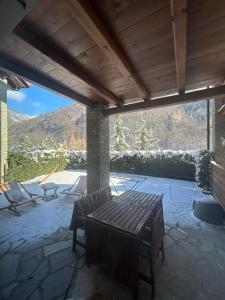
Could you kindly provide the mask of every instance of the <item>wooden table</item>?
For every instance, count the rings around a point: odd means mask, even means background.
[[[161,199],[161,196],[152,195],[144,193],[140,193],[135,191],[126,191],[125,193],[118,197],[116,199],[106,203],[95,211],[87,216],[86,229],[86,257],[88,265],[98,263],[102,265],[107,273],[111,275],[116,279],[124,283],[133,289],[133,294],[137,297],[139,287],[138,280],[139,258],[139,249],[140,237],[147,222],[155,213],[156,208]]]

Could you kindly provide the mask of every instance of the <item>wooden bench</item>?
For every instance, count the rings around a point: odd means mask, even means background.
[[[215,199],[215,200],[219,202],[225,211],[225,169],[214,161],[212,161],[211,164],[211,189],[213,196]]]
[[[71,221],[70,228],[73,232],[73,251],[77,250],[76,249],[77,244],[85,248],[85,244],[81,242],[77,239],[77,229],[81,229],[85,231],[85,228],[86,218],[88,214],[94,211],[102,205],[108,201],[112,200],[111,189],[110,187],[107,187],[84,197],[79,200],[75,201],[74,206],[73,213]]]

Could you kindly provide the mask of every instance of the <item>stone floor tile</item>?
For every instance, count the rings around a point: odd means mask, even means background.
[[[64,268],[59,270],[55,272],[50,274],[42,284],[41,287],[43,291],[43,300],[48,300],[52,299],[61,295],[65,295],[65,293],[67,289],[73,274],[74,268],[70,267],[66,267]]]
[[[15,282],[11,284],[6,287],[0,291],[0,300],[2,296],[3,297],[5,297],[3,298],[8,299],[13,291],[18,285],[18,283],[15,283]]]
[[[5,240],[2,244],[1,242],[0,249],[0,258],[6,253],[8,252],[11,246],[10,242],[6,240],[6,242]]]
[[[29,280],[32,275],[37,268],[38,270],[39,264],[39,263],[34,257],[29,259],[25,258],[27,257],[25,255],[21,260],[19,268],[19,274],[17,278],[17,280]]]
[[[47,260],[44,260],[39,266],[37,270],[35,270],[35,271],[30,278],[25,281],[22,282],[12,295],[10,300],[23,300],[28,298],[34,291],[36,289],[40,286],[41,282],[45,279],[49,271],[48,263]]]
[[[201,240],[201,246],[200,246],[203,251],[210,252],[215,251],[215,248],[211,241],[207,240],[203,240],[202,242]]]
[[[50,255],[49,259],[50,261],[51,271],[53,272],[61,268],[66,266],[67,265],[71,264],[75,265],[76,259],[76,254],[73,252],[71,247],[66,249],[65,249],[54,254]]]
[[[188,233],[185,232],[185,231],[178,227],[176,227],[169,231],[168,235],[174,239],[178,241],[178,240],[182,240],[187,238],[189,236]]]
[[[36,289],[29,298],[29,300],[42,300],[42,296],[39,290],[37,289]]]
[[[44,251],[44,255],[47,256],[48,256],[55,253],[67,248],[72,247],[72,241],[70,240],[66,240],[68,241],[60,241],[43,247]]]
[[[17,273],[17,269],[19,262],[20,256],[16,254],[9,254],[11,253],[7,254],[0,260],[0,288],[1,288],[7,285],[11,282],[13,282],[16,278]]]

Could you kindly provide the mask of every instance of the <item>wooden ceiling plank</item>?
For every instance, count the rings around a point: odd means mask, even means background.
[[[152,101],[144,102],[139,102],[122,106],[117,108],[114,108],[104,109],[104,113],[107,115],[110,115],[119,113],[123,113],[141,110],[158,108],[160,107],[164,107],[173,105],[182,104],[203,100],[209,99],[213,98],[214,99],[221,97],[224,97],[225,93],[225,85],[221,85],[216,87],[193,91],[180,95],[176,95],[170,96],[154,99]]]
[[[174,43],[175,60],[176,64],[177,80],[177,85],[178,91],[180,94],[184,93],[185,89],[186,79],[186,71],[187,49],[187,23],[188,15],[187,10],[188,4],[188,0],[170,0],[171,13],[172,19],[172,23]]]
[[[12,73],[21,77],[28,81],[46,88],[56,92],[64,96],[87,106],[93,107],[94,103],[91,100],[79,94],[70,88],[64,85],[59,81],[56,80],[37,70],[26,65],[20,61],[3,53],[0,53],[0,68],[8,72]]]
[[[65,0],[74,16],[77,20],[88,33],[100,48],[102,51],[110,60],[120,71],[125,78],[130,82],[137,92],[140,97],[145,100],[150,99],[150,93],[146,89],[137,74],[134,68],[126,56],[124,52],[118,44],[114,38],[109,32],[91,5],[90,1],[82,0]]]
[[[49,42],[47,38],[34,37],[31,32],[32,25],[28,26],[18,26],[14,31],[17,37],[18,37],[24,41],[61,66],[67,70],[75,76],[82,82],[86,84],[109,103],[116,105],[122,104],[122,101],[118,98],[110,91],[103,86],[97,81],[84,71],[81,68],[75,61],[71,55],[67,53],[52,41],[53,42]]]
[[[8,1],[4,0],[6,1],[0,1],[0,43],[5,39],[30,11],[38,2],[38,0],[29,0],[25,2],[26,1]]]

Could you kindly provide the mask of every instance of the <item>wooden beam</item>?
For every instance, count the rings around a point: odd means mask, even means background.
[[[144,102],[139,102],[122,106],[123,107],[104,109],[104,113],[107,115],[111,115],[113,114],[129,112],[148,109],[152,109],[162,107],[180,104],[184,104],[186,103],[215,98],[221,97],[225,95],[225,85],[221,85],[216,87],[204,89],[205,90],[199,90],[185,93],[185,94],[180,95],[176,95],[170,96],[154,99],[150,101]]]
[[[186,74],[186,70],[187,48],[187,21],[188,15],[187,10],[188,4],[188,0],[170,0],[171,13],[172,17],[172,23],[174,43],[175,58],[177,78],[177,84],[178,92],[181,94],[185,92]]]
[[[91,1],[85,0],[66,0],[71,12],[78,21],[100,48],[102,51],[119,70],[122,74],[132,85],[137,92],[141,99],[145,99],[146,100],[150,98],[150,95],[137,75],[132,65],[121,48],[113,37],[109,32],[97,14],[94,8],[91,4]]]
[[[32,24],[28,24],[24,25],[24,23],[18,27],[13,31],[18,37],[30,45],[38,50],[43,54],[67,70],[72,74],[80,81],[86,84],[91,88],[99,95],[109,103],[116,105],[122,104],[122,101],[118,98],[110,91],[100,84],[97,80],[93,79],[90,75],[86,73],[70,54],[65,52],[59,45],[52,41],[49,41],[49,38],[45,37],[44,33],[40,34],[38,38],[33,35],[32,32],[35,32],[35,28]]]
[[[22,20],[26,15],[38,2],[38,0],[31,0],[21,1],[5,0],[1,0],[0,3],[0,43],[7,37]]]
[[[29,66],[3,53],[0,53],[0,68],[7,72],[9,72],[24,78],[26,80],[56,92],[66,97],[76,101],[82,104],[93,107],[92,106],[95,104],[85,97],[77,93],[73,90],[71,88],[67,87],[60,82],[48,76],[37,70],[35,70]]]

